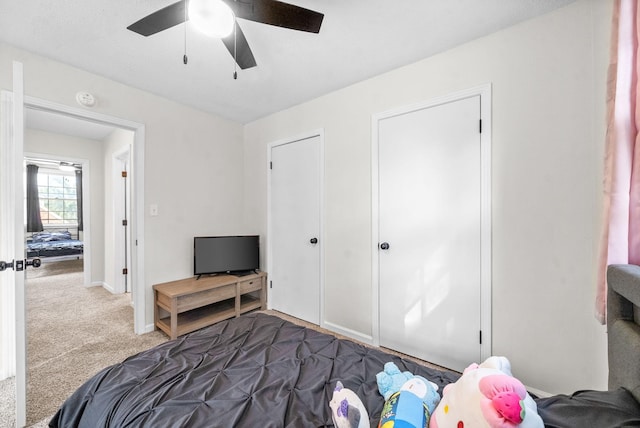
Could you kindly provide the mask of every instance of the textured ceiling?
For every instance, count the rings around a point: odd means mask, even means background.
[[[15,46],[241,123],[245,123],[429,56],[565,5],[575,0],[327,0],[323,1],[299,0],[289,2],[326,14],[319,34],[304,33],[243,20],[238,20],[258,63],[257,67],[238,71],[238,80],[233,80],[234,62],[221,41],[202,36],[189,26],[182,24],[147,38],[127,30],[127,26],[150,13],[174,2],[174,0],[67,0],[54,2],[42,0],[0,0],[0,40]],[[185,29],[187,37],[188,66],[182,63]]]
[[[41,130],[58,134],[69,135],[74,136],[79,138],[103,141],[114,131],[114,127],[86,120],[75,118],[71,116],[33,109],[26,109],[25,122],[25,126],[30,129]]]

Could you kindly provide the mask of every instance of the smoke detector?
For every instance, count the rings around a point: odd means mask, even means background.
[[[76,101],[81,105],[88,107],[92,107],[95,105],[96,101],[95,97],[90,93],[81,91],[76,94]]]

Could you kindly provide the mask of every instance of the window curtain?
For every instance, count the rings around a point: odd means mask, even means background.
[[[640,264],[640,134],[639,69],[638,40],[638,8],[636,0],[616,0],[614,4],[610,61],[607,88],[607,130],[605,146],[603,227],[598,268],[596,307],[596,317],[602,324],[606,324],[606,300],[607,296],[606,269],[609,264]]]
[[[83,231],[83,208],[82,185],[82,170],[80,169],[75,170],[76,184],[77,210],[78,231]]]
[[[43,226],[40,213],[40,208],[38,190],[38,184],[37,180],[38,174],[38,166],[30,164],[27,167],[27,175],[26,179],[27,183],[26,193],[27,203],[27,232],[38,232],[43,231]]]

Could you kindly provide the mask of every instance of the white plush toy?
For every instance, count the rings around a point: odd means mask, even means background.
[[[332,419],[335,428],[370,428],[370,423],[368,413],[361,400],[352,390],[343,387],[342,383],[338,381],[334,390],[332,398],[329,404],[332,412]]]
[[[442,398],[431,418],[429,428],[543,428],[544,424],[537,412],[537,406],[520,381],[512,376],[510,364],[507,358],[492,356],[480,364],[471,364],[457,381],[444,387]]]

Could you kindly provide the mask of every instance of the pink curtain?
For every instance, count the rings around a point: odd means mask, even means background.
[[[640,136],[637,132],[640,128],[640,119],[638,77],[640,56],[638,52],[639,41],[638,24],[638,8],[636,0],[616,0],[614,6],[610,64],[607,86],[607,129],[605,153],[604,188],[604,224],[600,252],[596,305],[596,317],[602,324],[606,323],[606,269],[608,264],[640,264]]]

